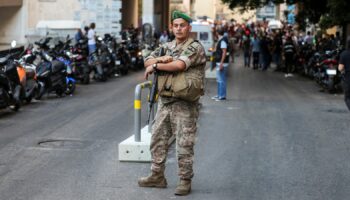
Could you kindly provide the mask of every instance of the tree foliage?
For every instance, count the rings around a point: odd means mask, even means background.
[[[262,7],[270,2],[277,4],[286,2],[288,4],[298,4],[298,13],[296,17],[297,23],[302,26],[308,21],[312,23],[320,23],[322,27],[326,28],[335,25],[343,25],[350,22],[350,10],[349,12],[350,4],[350,0],[220,0],[224,3],[228,5],[230,9],[239,8],[243,11],[256,9]]]
[[[324,28],[326,28],[330,27],[334,25],[342,25],[342,26],[348,23],[350,23],[350,10],[349,12],[350,6],[350,1],[346,0],[328,0],[327,8],[328,7],[329,8],[328,12],[323,15],[320,21],[320,26]]]

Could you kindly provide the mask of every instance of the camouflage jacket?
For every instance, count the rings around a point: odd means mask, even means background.
[[[145,60],[159,57],[161,47],[165,48],[165,55],[173,56],[173,60],[180,60],[184,62],[186,67],[184,72],[186,77],[191,77],[189,78],[199,80],[204,93],[204,79],[205,73],[206,57],[204,49],[200,42],[191,38],[188,39],[188,40],[178,45],[176,44],[176,40],[166,43],[151,53]],[[161,101],[164,103],[173,102],[177,98],[167,97],[161,95]]]

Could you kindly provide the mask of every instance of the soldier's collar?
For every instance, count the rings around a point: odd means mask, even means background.
[[[179,46],[184,46],[185,44],[189,44],[193,42],[193,39],[190,37],[188,38],[184,41],[178,44],[176,43],[176,39],[175,41],[175,45],[177,46],[181,45]]]
[[[180,43],[177,43],[175,39],[175,42],[176,46],[180,45],[184,45],[189,39],[188,37],[187,39]]]

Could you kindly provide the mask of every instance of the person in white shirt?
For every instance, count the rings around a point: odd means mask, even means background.
[[[160,36],[159,41],[160,44],[164,44],[164,43],[168,42],[168,36],[167,31],[163,31],[162,35]]]
[[[89,53],[90,54],[96,51],[96,46],[95,33],[94,28],[95,30],[95,23],[91,23],[90,26],[90,28],[87,35],[88,39],[88,43]]]
[[[313,38],[310,31],[308,31],[306,36],[304,38],[304,42],[309,45],[312,45],[313,41]]]

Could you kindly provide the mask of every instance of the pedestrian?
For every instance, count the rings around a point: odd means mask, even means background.
[[[312,36],[310,31],[307,31],[307,35],[304,37],[303,41],[305,44],[312,45],[313,43],[313,36]]]
[[[253,40],[252,39],[252,44],[253,60],[253,70],[258,69],[259,65],[260,49],[260,40],[255,33]]]
[[[141,177],[138,181],[139,187],[152,187],[163,188],[167,187],[167,183],[164,173],[168,150],[169,150],[168,140],[174,135],[176,136],[176,151],[178,166],[178,171],[179,181],[175,190],[175,195],[186,195],[190,193],[193,174],[194,147],[197,128],[196,124],[199,116],[198,106],[200,96],[204,94],[204,79],[206,60],[206,56],[203,46],[197,41],[189,37],[191,29],[191,18],[187,15],[176,10],[172,14],[172,30],[175,36],[175,40],[166,43],[161,47],[156,49],[149,57],[145,58],[145,78],[147,79],[148,75],[156,71],[158,74],[158,92],[160,97],[158,105],[158,109],[152,129],[152,134],[150,148],[152,159],[151,169],[152,173],[147,177]],[[165,50],[165,54],[161,55],[161,48]]]
[[[270,56],[271,58],[270,51],[270,42],[266,33],[264,33],[260,42],[260,53],[262,60],[261,65],[262,63],[262,71],[266,71],[268,68],[270,64]]]
[[[168,35],[166,30],[164,30],[161,35],[159,39],[159,43],[162,44],[166,43],[167,41],[168,43]]]
[[[245,35],[244,37],[243,35],[243,44],[244,60],[244,67],[248,67],[249,69],[250,65],[250,61],[252,49],[252,42],[249,35]]]
[[[283,43],[282,41],[282,37],[280,33],[277,33],[274,37],[272,45],[273,61],[275,62],[276,66],[275,72],[276,71],[280,71],[281,69],[281,63],[282,47]]]
[[[91,54],[96,51],[96,41],[95,30],[94,30],[96,25],[94,24],[96,23],[92,23],[91,22],[90,27],[88,31],[87,38],[88,36],[88,44],[89,54]]]
[[[339,64],[338,68],[341,73],[342,73],[343,77],[344,96],[344,99],[347,107],[350,112],[350,38],[347,42],[347,49],[340,54]]]
[[[338,46],[339,48],[342,44],[342,40],[340,34],[340,32],[336,32],[335,40],[337,48]]]
[[[88,34],[89,28],[89,26],[84,26],[84,31],[83,35],[86,39]]]
[[[84,38],[82,37],[84,37],[81,29],[79,29],[81,28],[77,29],[77,31],[75,35],[75,40],[77,44],[79,41],[80,40]]]
[[[286,72],[285,77],[293,77],[292,70],[294,63],[294,57],[296,52],[296,48],[292,39],[290,36],[288,36],[285,43],[283,47],[285,62]]]
[[[217,95],[211,98],[214,100],[219,101],[221,101],[226,100],[226,81],[227,71],[229,64],[229,54],[228,45],[229,45],[227,37],[224,36],[224,30],[222,29],[218,29],[217,31],[219,38],[219,39],[216,46],[215,51],[216,72],[217,86]]]

